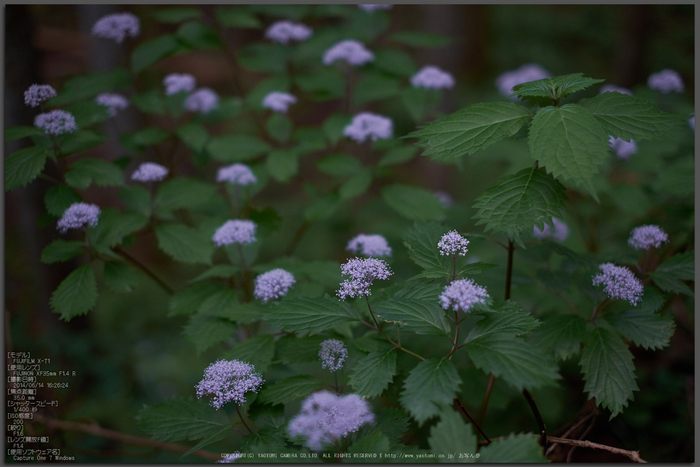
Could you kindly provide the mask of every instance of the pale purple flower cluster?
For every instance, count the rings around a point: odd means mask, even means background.
[[[167,168],[159,164],[150,162],[146,162],[141,164],[137,170],[132,174],[131,179],[142,182],[162,181],[167,175],[169,171]]]
[[[659,226],[653,225],[645,225],[634,228],[631,232],[631,234],[628,240],[628,244],[634,249],[638,250],[642,249],[646,250],[652,247],[659,248],[662,243],[668,243],[669,241],[668,234],[662,230]]]
[[[133,37],[139,36],[140,30],[140,19],[131,13],[118,13],[105,16],[99,20],[93,25],[92,34],[96,36],[115,40],[117,43],[121,43],[127,35]]]
[[[437,67],[433,66],[425,66],[417,73],[411,77],[410,81],[413,87],[417,88],[421,87],[431,89],[449,89],[453,87],[455,83],[453,76],[449,73],[444,71]]]
[[[377,257],[382,256],[391,256],[392,250],[387,241],[383,236],[376,234],[370,235],[360,234],[349,241],[346,250],[350,251],[354,253],[359,253],[368,256],[373,256]]]
[[[226,403],[232,401],[239,405],[245,404],[245,393],[251,391],[257,393],[264,381],[259,373],[255,373],[254,365],[236,360],[220,360],[206,367],[203,379],[196,386],[197,397],[200,398],[205,395],[210,394],[214,396],[211,405],[218,410],[222,406]]]
[[[289,422],[288,431],[292,438],[302,437],[306,440],[305,444],[312,450],[319,451],[326,445],[330,444],[337,440],[345,437],[350,433],[357,431],[362,425],[374,423],[375,418],[367,401],[355,394],[340,396],[324,390],[312,394],[303,401],[300,413]]]
[[[297,98],[293,95],[288,93],[280,92],[271,92],[265,96],[262,102],[262,106],[264,107],[280,113],[286,113],[290,105],[297,102]]]
[[[319,352],[319,356],[322,362],[322,368],[327,369],[332,372],[339,371],[342,367],[348,353],[346,348],[342,341],[334,339],[329,339],[324,341],[320,344],[321,348]]]
[[[344,128],[344,135],[360,143],[364,142],[369,137],[373,142],[380,138],[385,139],[391,138],[393,134],[393,124],[391,119],[383,116],[367,112],[356,114],[351,123]]]
[[[194,92],[187,97],[183,104],[186,110],[193,112],[208,113],[212,110],[218,107],[219,97],[217,93],[211,89],[206,87],[203,87]]]
[[[625,160],[629,159],[631,155],[637,152],[637,146],[635,141],[631,140],[628,142],[620,138],[614,138],[611,136],[609,140],[609,145],[611,149],[615,152],[618,158]]]
[[[59,109],[40,114],[35,117],[34,124],[36,127],[41,128],[48,134],[59,135],[66,133],[72,133],[78,129],[74,116],[69,112]]]
[[[512,88],[517,85],[550,77],[551,75],[537,64],[525,64],[517,69],[506,72],[500,75],[496,80],[496,85],[502,95],[506,96],[510,96],[513,92]]]
[[[546,239],[550,238],[560,243],[566,240],[569,234],[569,226],[558,218],[553,217],[552,220],[553,227],[546,223],[545,222],[543,230],[541,230],[536,226],[533,227],[533,236],[538,239]]]
[[[684,83],[679,73],[670,69],[665,69],[659,72],[651,74],[648,79],[647,84],[649,88],[656,90],[664,94],[672,92],[683,92],[685,88]]]
[[[342,275],[350,276],[350,278],[341,283],[341,288],[337,291],[337,295],[342,301],[349,297],[359,297],[371,295],[370,287],[375,279],[387,280],[393,273],[385,261],[374,258],[360,259],[362,258],[353,258],[348,260],[345,264],[341,265],[341,271]]]
[[[617,298],[629,301],[634,307],[642,299],[643,291],[643,286],[640,280],[635,276],[631,270],[625,267],[617,266],[611,263],[600,264],[599,267],[603,272],[594,276],[592,283],[595,286],[602,284],[604,285],[604,289],[610,298]]]
[[[165,87],[165,95],[173,95],[182,92],[192,92],[196,86],[196,80],[193,75],[185,73],[181,74],[177,73],[170,73],[164,77],[163,84]]]
[[[265,32],[265,38],[278,43],[286,44],[291,41],[306,41],[312,34],[312,29],[301,23],[295,23],[286,20],[282,20],[276,22],[269,26]]]
[[[217,182],[227,182],[234,185],[239,185],[243,186],[256,183],[257,179],[250,168],[246,165],[241,163],[233,163],[235,164],[220,168],[217,173]]]
[[[96,96],[95,101],[100,105],[108,107],[110,116],[115,116],[119,110],[126,108],[130,104],[127,98],[119,94],[113,93],[103,93]]]
[[[443,207],[448,208],[453,205],[454,201],[451,195],[448,193],[444,191],[436,191],[434,194],[435,196],[441,204]]]
[[[686,121],[688,122],[688,123],[692,130],[693,129],[694,131],[695,127],[695,118],[694,116]]]
[[[229,453],[225,455],[222,459],[217,461],[217,463],[233,463],[238,459],[242,457],[240,452],[238,451],[234,451],[233,453]]]
[[[256,225],[253,221],[247,220],[230,220],[217,229],[212,239],[217,246],[228,245],[236,243],[245,244],[249,244],[256,241],[255,235]]]
[[[280,298],[286,295],[288,291],[296,282],[292,274],[282,269],[278,268],[264,273],[258,276],[255,281],[255,287],[254,294],[256,298],[261,300],[265,303],[274,299]]]
[[[80,202],[72,204],[64,213],[57,223],[57,228],[61,233],[65,233],[70,229],[77,229],[81,228],[86,224],[93,228],[97,225],[101,211],[97,205]]]
[[[323,58],[323,62],[325,65],[329,65],[338,60],[344,60],[349,64],[355,66],[359,66],[374,60],[374,54],[366,48],[361,42],[354,40],[345,40],[334,45],[325,52]]]
[[[367,12],[372,12],[376,10],[388,10],[392,8],[394,6],[391,4],[358,4],[358,7],[362,9]]]
[[[601,87],[599,94],[601,94],[605,92],[617,92],[622,94],[633,95],[632,91],[626,88],[612,84],[606,84]]]
[[[472,306],[478,303],[485,303],[488,296],[486,289],[478,285],[471,279],[453,281],[450,285],[446,286],[443,293],[439,296],[442,308],[446,310],[451,308],[456,311],[468,312]]]
[[[452,256],[465,256],[468,250],[469,241],[461,235],[456,230],[452,230],[442,236],[437,246],[438,246],[441,255]]]
[[[24,98],[25,104],[32,107],[36,107],[40,105],[40,104],[57,95],[55,89],[51,86],[46,84],[42,85],[37,84],[33,84],[26,90],[24,94]]]

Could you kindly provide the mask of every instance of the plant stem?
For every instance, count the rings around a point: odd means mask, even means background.
[[[118,254],[128,260],[140,269],[155,281],[165,290],[171,295],[174,295],[176,291],[162,279],[158,276],[145,265],[121,248],[122,247],[117,246],[113,250]]]
[[[540,429],[541,437],[541,442],[542,446],[546,448],[547,442],[546,427],[541,416],[534,400],[531,395],[527,389],[523,389],[522,393],[529,405],[534,415]]]
[[[285,256],[290,256],[295,250],[304,234],[310,225],[308,221],[304,220],[301,224],[298,229],[295,233],[293,238],[291,242],[285,251]]]
[[[478,415],[477,420],[479,424],[483,424],[483,422],[485,415],[486,408],[492,391],[495,379],[495,376],[492,372],[489,377],[489,382],[488,380],[487,386],[479,411]]]
[[[648,463],[639,456],[639,451],[630,451],[596,443],[593,443],[589,441],[572,440],[563,438],[554,437],[550,437],[550,441],[560,444],[564,444],[595,449],[603,450],[617,454],[623,455],[638,463]]]
[[[243,417],[237,404],[234,401],[234,405],[241,421],[241,422],[249,432],[251,434],[254,432],[248,426],[245,422]]]
[[[486,435],[481,428],[473,419],[469,414],[466,409],[459,400],[460,399],[455,398],[455,401],[465,415],[476,428],[483,437],[487,442],[490,445],[491,441]]]

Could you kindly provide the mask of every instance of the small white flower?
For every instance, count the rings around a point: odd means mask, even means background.
[[[255,235],[256,225],[253,221],[247,220],[229,220],[216,231],[212,239],[217,246],[228,245],[236,243],[245,244],[249,244],[256,241]]]
[[[533,227],[533,237],[540,239],[544,239],[551,238],[561,243],[565,241],[569,234],[569,226],[558,218],[553,217],[552,220],[553,228],[549,226],[546,222],[542,231],[536,226]]]
[[[368,12],[372,12],[376,10],[388,10],[392,8],[394,6],[391,4],[358,4],[358,7]]]
[[[441,255],[450,256],[465,256],[468,250],[469,241],[461,235],[456,230],[452,230],[445,234],[438,243],[438,247]]]
[[[172,73],[165,76],[163,80],[163,84],[165,87],[165,95],[172,95],[181,92],[192,92],[196,86],[196,80],[194,76],[186,73],[182,74],[176,73]]]
[[[269,26],[265,33],[265,38],[279,43],[286,44],[291,41],[297,41],[299,42],[307,40],[312,34],[312,29],[301,23],[295,23],[285,20],[278,21]]]
[[[121,43],[127,35],[133,37],[137,37],[140,32],[140,19],[131,13],[117,13],[103,17],[94,24],[92,30],[92,34],[96,36],[115,40],[117,43]]]
[[[206,87],[203,87],[189,95],[183,104],[186,110],[193,112],[199,112],[205,114],[218,107],[219,97],[217,93],[211,89]]]
[[[513,92],[512,88],[517,85],[550,77],[551,75],[537,64],[526,64],[517,69],[506,72],[500,75],[496,80],[496,85],[502,95],[506,96],[510,96]]]
[[[632,230],[627,243],[634,249],[638,250],[642,249],[646,250],[652,247],[659,248],[662,243],[668,243],[669,241],[668,234],[656,225],[643,225]]]
[[[637,146],[635,141],[631,140],[628,142],[620,138],[614,138],[611,136],[609,140],[609,145],[611,149],[615,152],[618,158],[625,160],[629,159],[631,155],[637,152]]]
[[[648,87],[664,94],[672,92],[683,92],[685,88],[683,81],[679,73],[670,69],[665,69],[661,71],[650,75],[647,82]]]
[[[81,228],[86,224],[93,228],[97,225],[101,211],[97,205],[79,202],[77,203],[73,203],[65,212],[57,224],[57,228],[61,233],[65,233],[70,229],[77,229]]]
[[[453,87],[455,83],[454,79],[450,73],[446,72],[435,66],[427,66],[411,77],[410,81],[413,87],[417,88],[421,87],[431,89],[449,89]]]
[[[119,110],[127,108],[129,104],[129,102],[127,98],[119,94],[111,93],[103,93],[96,96],[95,101],[100,105],[108,107],[110,116],[115,116]]]
[[[346,40],[338,43],[333,46],[324,53],[323,62],[325,65],[329,65],[338,60],[345,60],[349,65],[358,66],[374,60],[374,56],[372,52],[366,49],[364,45],[361,42],[353,40]]]
[[[373,142],[380,138],[385,139],[391,138],[393,134],[393,124],[391,119],[375,114],[367,112],[363,112],[355,116],[352,121],[344,130],[344,135],[360,143],[364,142],[369,137]]]
[[[622,94],[633,95],[632,91],[626,88],[612,84],[606,84],[600,88],[599,94],[601,94],[605,92],[617,92]]]
[[[290,105],[297,102],[297,98],[293,95],[288,93],[280,92],[271,92],[265,96],[262,102],[262,106],[264,107],[280,113],[286,113]]]
[[[25,104],[32,107],[36,107],[40,105],[40,104],[57,95],[56,91],[53,87],[49,85],[45,85],[33,84],[26,90],[24,94],[24,98]]]
[[[360,253],[364,255],[377,257],[382,256],[391,256],[392,250],[389,246],[387,241],[382,235],[371,235],[359,234],[359,235],[350,240],[346,248],[346,250],[356,253]]]
[[[36,127],[41,128],[48,134],[59,135],[66,133],[72,133],[78,129],[74,116],[69,112],[57,109],[49,112],[40,114],[35,117],[34,123]]]
[[[152,162],[147,162],[141,164],[137,170],[132,175],[132,180],[144,182],[161,181],[166,177],[169,171],[166,167]]]
[[[264,273],[258,276],[255,281],[255,288],[254,293],[255,297],[265,303],[271,300],[283,297],[296,282],[292,274],[282,269],[278,268]]]
[[[235,163],[233,164],[219,169],[217,175],[217,182],[227,182],[231,184],[245,186],[251,184],[256,183],[257,179],[251,170],[247,165],[240,163]]]

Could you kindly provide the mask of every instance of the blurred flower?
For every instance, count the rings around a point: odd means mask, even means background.
[[[374,60],[374,56],[361,42],[353,40],[346,40],[338,43],[331,47],[324,53],[323,62],[325,65],[329,65],[338,60],[344,60],[351,65],[358,66]]]
[[[236,360],[220,360],[206,367],[203,379],[195,386],[197,397],[200,398],[205,395],[210,394],[214,396],[211,405],[218,410],[222,406],[226,403],[232,401],[238,405],[243,405],[245,402],[245,393],[251,391],[257,393],[264,381],[260,375],[255,372],[254,365]]]
[[[662,243],[668,243],[669,241],[668,234],[662,230],[658,225],[643,225],[633,229],[628,240],[628,244],[634,249],[638,250],[642,249],[646,250],[652,247],[659,248]]]
[[[217,461],[217,463],[233,463],[238,459],[242,457],[240,452],[239,451],[235,451],[235,452],[227,454],[222,459]]]
[[[599,94],[601,94],[605,92],[617,92],[622,94],[633,95],[632,91],[626,88],[612,84],[606,84],[601,87]]]
[[[251,170],[247,165],[240,163],[233,163],[235,164],[220,168],[217,173],[216,182],[227,182],[234,185],[239,185],[243,186],[256,183],[257,179]]]
[[[445,208],[448,208],[453,205],[454,201],[450,194],[444,191],[436,191],[434,194],[435,196]]]
[[[131,179],[143,182],[161,181],[168,175],[169,170],[165,167],[156,163],[148,162],[141,164],[137,170],[132,175]]]
[[[300,437],[305,438],[306,447],[319,452],[323,447],[358,430],[362,425],[374,423],[374,416],[367,401],[355,394],[339,396],[324,390],[312,394],[304,400],[299,414],[291,420],[288,426],[288,431],[291,437],[295,438]]]
[[[253,221],[247,220],[229,220],[216,231],[212,239],[217,246],[228,245],[236,243],[245,244],[249,244],[256,241],[255,235],[256,225]]]
[[[329,339],[324,341],[320,344],[321,348],[319,352],[319,356],[322,362],[322,368],[327,369],[332,372],[338,371],[342,368],[348,352],[345,346],[341,341],[334,339]]]
[[[108,107],[110,116],[115,116],[117,113],[117,111],[128,107],[129,103],[128,99],[120,94],[112,93],[103,93],[96,96],[95,101],[100,105]]]
[[[276,22],[269,26],[265,33],[265,38],[279,43],[286,44],[290,41],[304,41],[312,35],[312,29],[301,23],[295,23],[286,20],[282,20]]]
[[[177,73],[170,73],[164,77],[163,84],[165,87],[165,95],[172,95],[181,92],[190,92],[194,90],[196,86],[196,80],[193,75],[185,73],[181,74]]]
[[[70,229],[77,229],[81,228],[86,224],[92,227],[96,227],[101,211],[97,205],[78,202],[73,204],[63,212],[64,213],[57,223],[57,228],[60,232],[65,234]]]
[[[292,274],[282,269],[278,268],[264,273],[258,276],[255,281],[255,289],[254,294],[256,298],[264,302],[282,297],[286,295],[288,291],[293,285],[296,282]]]
[[[394,6],[391,4],[358,4],[358,7],[368,12],[372,12],[376,10],[388,10],[392,8]]]
[[[549,224],[545,223],[542,231],[536,226],[533,227],[533,236],[538,239],[545,239],[550,238],[560,243],[566,240],[569,234],[569,229],[567,224],[557,218],[553,217],[552,219],[553,229]]]
[[[450,285],[446,286],[443,292],[440,296],[441,307],[446,310],[451,307],[454,311],[459,311],[468,312],[472,306],[478,303],[486,303],[486,298],[488,298],[488,294],[485,288],[479,286],[471,279],[453,281]]]
[[[121,43],[127,35],[133,37],[137,37],[140,32],[140,19],[131,13],[118,13],[105,16],[99,20],[93,25],[92,34],[96,36],[115,40],[117,43]]]
[[[211,89],[206,87],[203,87],[189,95],[184,102],[185,109],[192,112],[208,113],[212,110],[218,107],[219,97],[217,93]]]
[[[411,77],[410,81],[413,87],[420,87],[432,89],[441,89],[443,88],[448,89],[453,87],[455,83],[454,79],[450,73],[446,72],[435,66],[425,66],[417,73]]]
[[[385,261],[373,258],[363,259],[359,258],[348,259],[346,264],[341,265],[341,271],[342,275],[350,276],[350,278],[341,283],[341,288],[337,291],[337,295],[342,301],[349,297],[359,297],[371,295],[370,287],[375,279],[388,279],[393,273],[390,269]]]
[[[690,127],[694,130],[695,128],[695,117],[693,116],[692,118],[688,119],[688,123]]]
[[[651,74],[648,79],[647,84],[649,88],[656,90],[664,94],[672,92],[683,92],[685,88],[682,78],[676,71],[669,69],[665,69],[659,72]]]
[[[48,134],[59,135],[66,133],[72,133],[78,129],[74,116],[69,112],[62,110],[54,110],[40,114],[35,117],[34,124],[36,127],[41,128]]]
[[[33,84],[25,91],[24,96],[24,100],[25,104],[32,107],[36,107],[40,105],[40,104],[57,95],[56,91],[52,86],[44,84],[45,85]]]
[[[596,286],[602,284],[604,285],[604,289],[610,298],[617,298],[627,300],[634,306],[642,299],[643,291],[643,286],[640,280],[635,276],[631,270],[625,267],[617,266],[611,263],[600,264],[599,267],[603,272],[593,277],[592,285]]]
[[[380,235],[372,235],[360,234],[349,241],[346,250],[350,251],[354,253],[359,253],[368,256],[391,256],[392,250],[388,245],[387,239]]]
[[[628,142],[620,138],[614,138],[611,136],[609,140],[609,144],[611,148],[616,154],[618,158],[625,160],[629,159],[631,155],[637,152],[637,146],[635,141],[631,140]]]
[[[267,94],[263,100],[262,105],[264,107],[280,113],[286,113],[290,105],[297,102],[297,98],[293,95],[288,93],[280,92],[272,92]]]
[[[375,142],[377,138],[385,139],[391,138],[393,134],[393,124],[391,119],[375,114],[366,112],[355,115],[350,125],[345,126],[344,135],[360,143],[364,142],[368,138]]]
[[[512,88],[517,85],[550,77],[551,75],[537,64],[524,64],[520,68],[503,73],[496,80],[496,85],[502,95],[506,96],[510,96],[513,92]]]
[[[467,246],[469,242],[466,238],[459,234],[455,229],[443,235],[437,246],[438,246],[441,255],[452,256],[465,256],[468,250]]]

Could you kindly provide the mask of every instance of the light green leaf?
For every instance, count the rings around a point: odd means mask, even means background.
[[[675,324],[671,316],[631,309],[624,311],[611,313],[605,316],[605,320],[610,324],[627,339],[646,349],[660,349],[670,344],[670,339],[674,332]]]
[[[469,342],[466,347],[469,356],[477,367],[488,373],[501,377],[509,384],[519,389],[555,385],[555,381],[558,377],[556,364],[548,358],[541,350],[510,334],[496,333],[481,336]]]
[[[423,31],[402,31],[392,35],[390,39],[395,42],[418,48],[439,48],[448,45],[452,42],[452,39],[446,36],[438,34],[422,32]]]
[[[211,258],[214,252],[214,245],[209,237],[196,229],[180,224],[161,224],[155,228],[155,233],[158,240],[159,248],[167,254],[176,260],[187,263],[196,263],[211,264]]]
[[[340,153],[336,153],[323,157],[316,162],[316,166],[321,172],[338,177],[348,177],[360,172],[363,168],[362,163],[356,158],[346,154]]]
[[[41,263],[49,264],[67,261],[85,252],[85,244],[80,241],[69,241],[58,239],[46,246],[42,252],[41,259]]]
[[[101,159],[83,158],[74,162],[69,166],[71,170],[64,175],[67,183],[75,188],[84,189],[88,188],[93,183],[99,186],[120,186],[124,184],[124,175],[122,170],[114,164]]]
[[[319,335],[300,337],[296,335],[285,335],[277,341],[277,350],[278,358],[284,363],[289,365],[294,364],[314,362],[319,362],[320,344],[329,338],[327,336]]]
[[[152,40],[139,44],[133,51],[131,55],[131,67],[134,74],[137,74],[166,57],[183,49],[174,35],[168,34],[164,34]]]
[[[367,102],[375,101],[392,97],[398,94],[401,81],[397,78],[380,73],[366,73],[357,83],[353,90],[353,104],[359,106]]]
[[[241,134],[235,134],[227,136],[213,137],[206,146],[207,151],[215,159],[222,162],[235,162],[244,161],[265,153],[271,149],[269,145],[256,137],[251,135]]]
[[[112,291],[120,293],[128,293],[132,292],[140,280],[140,276],[136,270],[128,264],[114,261],[106,261],[104,265],[104,279],[106,284]]]
[[[474,218],[479,219],[476,225],[486,224],[485,231],[492,230],[505,233],[512,239],[522,232],[531,232],[534,225],[543,230],[545,220],[549,220],[553,217],[562,217],[566,209],[565,203],[568,199],[565,193],[565,187],[559,182],[541,170],[533,168],[526,168],[512,175],[504,176],[493,186],[477,198],[473,208],[479,209]]]
[[[267,307],[263,313],[265,319],[272,325],[284,330],[302,332],[309,331],[310,334],[316,334],[320,332],[347,322],[358,321],[360,318],[356,310],[335,298],[326,295],[322,298],[290,298]]]
[[[441,462],[462,463],[469,462],[473,462],[473,457],[460,457],[459,454],[476,454],[477,448],[477,439],[473,432],[472,426],[464,422],[460,414],[448,406],[443,406],[440,412],[440,421],[430,429],[430,436],[428,442],[432,452],[445,455]]]
[[[670,131],[686,125],[685,116],[678,114],[671,114],[662,112],[653,104],[641,98],[615,92],[606,92],[591,98],[583,99],[578,103],[588,110],[611,136],[615,138],[621,138],[627,141],[631,139],[638,140],[661,138]]]
[[[585,320],[575,315],[556,315],[547,318],[531,335],[532,341],[548,354],[552,355],[561,360],[565,360],[579,352],[581,345],[585,338]]]
[[[447,233],[448,229],[444,226],[434,222],[429,223],[415,223],[413,227],[404,234],[404,244],[408,250],[408,254],[411,260],[424,269],[437,270],[441,269],[447,272],[447,264],[448,258],[440,254],[437,246],[443,235]]]
[[[52,311],[61,315],[61,319],[68,321],[73,317],[85,314],[95,306],[98,297],[97,286],[95,276],[89,264],[77,268],[64,279],[53,293],[50,300]]]
[[[222,358],[229,360],[236,359],[253,365],[257,373],[263,373],[271,363],[275,350],[275,343],[273,335],[261,335],[249,338],[244,341],[234,344],[233,348],[223,354]]]
[[[119,198],[124,202],[128,209],[145,216],[150,216],[151,210],[151,193],[144,186],[128,186],[120,190],[118,194]]]
[[[316,377],[308,375],[298,375],[283,379],[273,384],[264,386],[260,391],[258,399],[263,403],[275,405],[280,404],[285,404],[309,394],[324,386],[325,382]]]
[[[514,435],[512,432],[507,438],[495,440],[490,444],[480,449],[478,463],[548,463],[549,461],[544,455],[542,446],[540,446],[538,441],[539,437],[532,434],[522,434]]]
[[[596,118],[585,108],[576,104],[567,104],[559,108],[548,106],[538,111],[533,119],[529,132],[529,147],[532,158],[539,161],[540,166],[545,166],[547,171],[557,177],[574,180],[577,185],[584,186],[597,201],[592,179],[598,172],[598,168],[609,155],[608,135]]]
[[[387,350],[381,350],[373,352],[359,360],[355,365],[349,381],[356,393],[362,396],[371,397],[381,395],[392,381],[396,371],[396,352],[394,348]]]
[[[56,97],[49,100],[45,105],[52,107],[55,106],[65,106],[73,103],[90,99],[101,93],[116,91],[120,89],[128,88],[131,83],[131,74],[125,68],[116,68],[111,70],[79,75],[66,81]]]
[[[606,81],[602,79],[595,79],[584,77],[582,73],[577,73],[568,75],[546,78],[534,81],[519,84],[513,87],[513,94],[521,98],[538,97],[548,98],[551,102],[556,101],[573,93],[587,88],[594,84]]]
[[[410,372],[404,383],[404,389],[400,396],[400,403],[420,425],[430,418],[438,414],[440,404],[451,405],[462,382],[452,361],[439,358],[431,358],[421,362],[414,368]]]
[[[215,10],[215,19],[223,26],[235,28],[241,28],[258,29],[262,27],[262,23],[256,18],[254,14],[239,6],[234,6],[232,7],[217,7]]]
[[[621,413],[628,404],[628,400],[634,400],[633,391],[639,390],[635,380],[633,358],[627,346],[619,335],[610,330],[598,327],[589,334],[583,350],[580,362],[585,383],[584,390],[591,398],[595,397],[595,403],[612,411],[610,419]]]
[[[208,438],[226,428],[230,429],[232,425],[230,421],[223,411],[214,410],[203,398],[198,400],[178,398],[152,406],[148,406],[141,410],[136,417],[139,428],[157,440],[162,441],[195,440]]]
[[[14,152],[5,159],[5,190],[10,191],[20,186],[24,186],[34,180],[43,170],[47,159],[49,155],[48,149],[41,146],[33,146]]]
[[[445,316],[445,312],[439,305],[438,301],[421,300],[417,299],[397,298],[396,297],[389,300],[381,301],[373,304],[372,308],[375,314],[382,320],[395,323],[407,330],[423,335],[447,335],[450,331],[450,326]]]
[[[205,299],[218,292],[225,290],[225,286],[221,284],[210,282],[198,282],[182,289],[176,292],[170,299],[168,304],[169,310],[168,316],[171,316],[196,313],[200,305]]]
[[[340,198],[343,200],[354,198],[366,192],[369,188],[372,182],[372,173],[370,170],[366,169],[352,176],[340,186],[339,191]]]
[[[514,135],[531,117],[530,112],[523,106],[508,102],[498,103],[479,103],[430,123],[418,130],[410,133],[405,137],[420,138],[416,145],[424,149],[424,155],[429,155],[434,160],[449,161],[457,158],[465,154],[472,154],[478,150],[483,149],[500,140]]]
[[[280,150],[274,150],[270,152],[266,160],[266,167],[270,175],[278,181],[283,183],[287,183],[298,173],[299,163],[298,156],[295,151],[282,149]]]
[[[381,192],[382,200],[398,213],[404,217],[413,220],[429,221],[430,220],[443,220],[445,217],[445,208],[434,195],[434,194],[424,189],[400,184],[392,184],[384,187]]]
[[[694,250],[685,253],[677,254],[665,261],[660,265],[650,274],[655,284],[664,291],[675,293],[682,293],[690,296],[694,296],[693,290],[681,281],[694,281],[694,271],[695,263]]]
[[[183,329],[183,333],[188,341],[194,345],[197,355],[211,347],[224,341],[234,335],[237,328],[236,324],[226,319],[200,313],[191,316],[188,322]]]
[[[195,7],[172,7],[170,8],[160,8],[151,13],[151,16],[159,22],[168,23],[180,23],[187,20],[194,19],[199,19],[202,15],[202,11]]]

